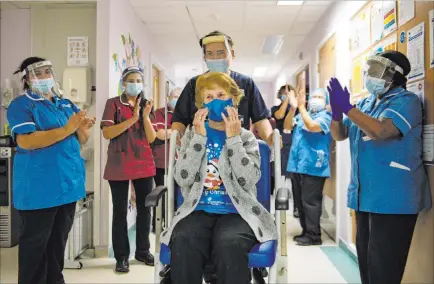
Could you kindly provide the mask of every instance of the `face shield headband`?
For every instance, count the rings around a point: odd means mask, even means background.
[[[52,68],[52,64],[51,61],[40,61],[42,62],[37,62],[27,66],[22,72],[21,75],[26,78],[29,82],[31,92],[40,95],[47,95],[48,93],[52,93],[62,97],[63,93],[59,83],[54,79],[56,78]],[[40,78],[42,74],[40,72],[46,73],[52,76],[46,78]]]
[[[226,59],[230,56],[232,55],[231,50],[227,37],[222,35],[217,35],[219,36],[209,36],[202,39],[202,47],[204,55],[205,57],[206,53],[206,45],[212,43],[224,43],[226,48],[227,55]]]
[[[129,67],[125,69],[122,75],[122,80],[126,80],[127,76],[132,73],[139,73],[141,75],[142,79],[143,82],[144,80],[144,73],[140,68],[136,67]]]

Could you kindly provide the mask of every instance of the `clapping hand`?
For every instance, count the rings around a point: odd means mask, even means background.
[[[336,121],[340,121],[343,117],[343,113],[347,114],[354,106],[350,102],[350,94],[346,86],[344,89],[336,78],[331,78],[329,82],[329,86],[327,88],[330,98],[330,102],[332,110],[332,119]]]
[[[83,121],[86,117],[86,111],[81,111],[78,113],[76,113],[71,116],[68,121],[64,128],[68,134],[72,134],[76,132],[76,131],[81,125]]]
[[[80,127],[78,127],[82,130],[88,130],[94,126],[96,121],[96,118],[94,117],[88,117],[86,116],[82,121]]]
[[[136,120],[134,121],[138,121],[140,116],[140,108],[141,98],[139,95],[136,100],[135,107],[134,105],[133,118]]]
[[[299,88],[297,92],[298,93],[297,98],[298,104],[298,108],[305,108],[306,106],[306,93]]]
[[[296,109],[298,106],[298,100],[294,91],[292,89],[289,93],[288,97],[289,99],[289,103],[291,107],[291,108]]]
[[[148,118],[152,110],[153,105],[153,101],[151,99],[150,101],[146,101],[146,104],[143,112],[143,116],[144,118]]]

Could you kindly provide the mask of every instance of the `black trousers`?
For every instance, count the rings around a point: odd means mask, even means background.
[[[356,243],[361,279],[363,284],[400,284],[403,276],[414,230],[418,215],[377,214],[357,211],[356,216],[357,226]]]
[[[323,189],[326,178],[302,174],[294,174],[292,178],[294,203],[299,212],[299,219],[303,232],[301,233],[309,237],[313,240],[321,240],[321,234],[320,221],[322,210]]]
[[[129,258],[130,252],[127,223],[128,201],[128,193],[129,181],[109,181],[111,189],[113,208],[112,233],[112,238],[113,248],[116,260],[120,261]],[[145,207],[145,198],[152,190],[152,185],[153,177],[138,179],[132,181],[135,189],[137,210],[136,229],[136,248],[135,255],[140,256],[149,252],[150,246],[149,236],[150,230],[151,216],[150,209]]]
[[[33,210],[26,210],[19,211],[22,223],[21,233],[19,243],[19,261],[18,284],[63,284],[64,280],[62,272],[64,265],[64,260],[65,248],[69,233],[72,227],[75,214],[76,202],[52,208]]]
[[[171,280],[173,284],[202,284],[203,269],[211,262],[215,266],[218,279],[217,284],[245,284],[250,283],[250,271],[248,267],[248,253],[257,242],[255,235],[247,223],[237,214],[220,215],[207,213],[203,211],[195,211],[176,225],[172,234],[171,244]]]

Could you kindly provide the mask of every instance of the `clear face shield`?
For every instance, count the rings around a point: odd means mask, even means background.
[[[43,61],[28,65],[21,75],[26,76],[27,82],[32,93],[45,96],[50,93],[58,96],[62,96],[63,92],[60,85],[56,80],[56,77],[53,71],[51,61]]]
[[[222,36],[211,36],[207,37],[202,40],[202,45],[204,56],[205,61],[209,70],[212,72],[223,72],[223,73],[227,72],[229,68],[229,64],[232,58],[232,50],[230,47],[228,40],[225,36],[221,35]],[[209,46],[207,49],[207,45],[211,44],[214,43],[223,43],[225,47],[224,49],[211,50]]]
[[[403,69],[399,66],[390,60],[381,56],[374,55],[369,57],[363,69],[365,80],[366,87],[370,93],[377,95],[381,95],[387,92],[390,88],[392,84],[395,77],[396,71],[403,75]]]

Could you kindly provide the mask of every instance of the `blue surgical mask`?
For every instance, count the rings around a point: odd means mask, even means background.
[[[209,111],[208,115],[208,119],[216,122],[220,122],[224,120],[221,114],[224,113],[227,117],[227,113],[226,108],[228,107],[232,107],[233,103],[232,99],[225,100],[215,99],[210,102],[204,105]]]
[[[42,79],[32,80],[32,88],[34,88],[36,89],[43,94],[45,94],[51,91],[52,88],[54,87],[55,83],[53,78],[49,78],[47,79]]]
[[[383,79],[381,79],[365,75],[365,86],[369,93],[373,94],[377,96],[381,95],[387,92],[389,88],[384,86],[386,86],[386,81]]]
[[[174,109],[175,109],[175,107],[177,103],[178,99],[171,99],[168,103],[168,107]]]
[[[285,96],[287,95],[283,95],[279,98],[283,101],[285,101],[287,97]]]
[[[227,59],[214,59],[216,60],[207,59],[206,62],[208,69],[212,72],[217,72],[226,73],[228,70],[228,63]]]
[[[325,100],[320,98],[313,98],[309,100],[309,106],[310,110],[314,112],[318,112],[324,109],[326,105]]]
[[[143,88],[143,83],[127,83],[127,86],[126,91],[129,96],[137,96],[142,92]]]

